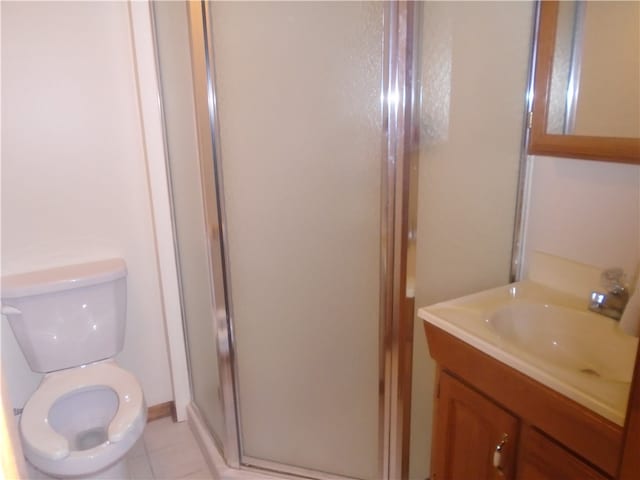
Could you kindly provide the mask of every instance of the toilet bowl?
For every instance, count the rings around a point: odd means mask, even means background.
[[[94,479],[98,478],[129,479],[123,457],[141,436],[146,422],[146,407],[143,393],[135,376],[117,365],[113,358],[123,349],[126,317],[126,266],[122,259],[106,260],[2,277],[2,314],[6,315],[19,345],[31,369],[44,375],[43,380],[24,406],[20,422],[20,430],[25,457],[32,466],[49,477]]]
[[[41,471],[55,477],[80,477],[89,478],[120,461],[141,435],[146,422],[146,407],[141,389],[134,376],[111,361],[106,361],[83,367],[48,374],[24,407],[20,423],[25,456],[30,463]]]

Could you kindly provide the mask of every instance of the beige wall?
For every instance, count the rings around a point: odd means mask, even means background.
[[[4,366],[0,364],[0,479],[16,479],[23,478],[26,470],[25,460],[22,453],[17,424],[14,420],[12,408],[10,405],[9,396],[5,382]]]
[[[541,251],[602,268],[623,267],[632,277],[636,275],[640,258],[640,166],[613,163],[549,157],[531,157],[524,259],[524,277],[527,275],[529,260],[533,251]]]
[[[2,2],[2,274],[8,274],[68,263],[118,256],[126,260],[128,268],[128,319],[124,351],[117,358],[120,364],[138,376],[150,405],[170,400],[172,396],[146,168],[136,91],[128,9],[126,2],[42,2]],[[30,371],[4,318],[2,324],[2,358],[13,405],[20,408],[37,385],[40,377]]]

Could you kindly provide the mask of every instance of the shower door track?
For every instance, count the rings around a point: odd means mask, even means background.
[[[417,172],[417,97],[416,92],[419,4],[407,1],[392,1],[384,3],[384,46],[382,98],[383,129],[381,143],[382,149],[381,210],[379,376],[379,452],[378,479],[408,478],[408,468],[414,305],[413,291],[406,287],[413,268],[407,268],[407,252],[411,243],[415,242],[415,210],[410,204],[417,183],[410,178]],[[224,458],[230,467],[304,478],[347,478],[325,472],[309,470],[250,457],[243,454],[238,404],[238,382],[235,364],[234,316],[229,283],[230,278],[224,203],[222,192],[222,173],[214,71],[215,67],[209,3],[204,1],[188,2],[198,137],[211,265],[210,265],[216,310],[214,327],[217,337],[222,400],[226,428],[222,440]]]

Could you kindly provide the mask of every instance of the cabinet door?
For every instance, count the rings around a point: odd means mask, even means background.
[[[515,455],[517,443],[518,427],[518,419],[481,394],[467,386],[445,372],[440,375],[433,449],[432,480],[508,480],[514,478]]]
[[[533,427],[523,428],[519,445],[519,454],[517,480],[605,480],[608,479],[555,442],[549,439]]]

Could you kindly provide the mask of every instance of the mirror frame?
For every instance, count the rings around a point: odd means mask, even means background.
[[[558,0],[539,0],[538,5],[538,26],[536,38],[535,65],[532,108],[529,114],[529,125],[530,131],[528,149],[528,153],[532,155],[543,155],[636,164],[640,164],[640,138],[606,137],[554,134],[547,133],[548,106],[559,5]]]

